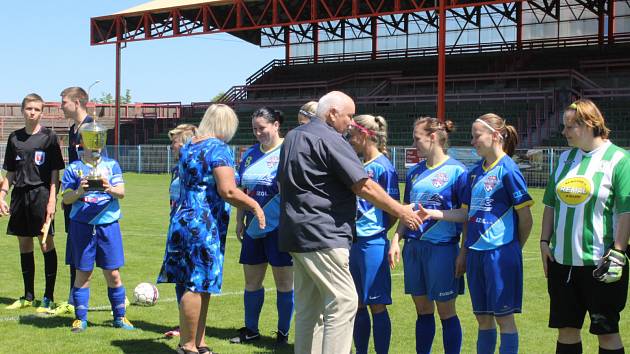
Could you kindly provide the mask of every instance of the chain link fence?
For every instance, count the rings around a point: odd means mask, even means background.
[[[170,145],[136,145],[132,146],[108,146],[107,150],[110,157],[116,157],[121,167],[124,172],[145,173],[169,173],[177,162],[173,156]],[[521,170],[529,186],[534,187],[545,187],[548,177],[560,154],[567,148],[538,148],[536,149],[518,149],[513,157]],[[404,182],[407,168],[415,164],[418,160],[414,148],[399,146],[389,147],[389,157],[396,168],[401,182]],[[453,147],[448,150],[449,155],[470,167],[479,160],[474,149],[467,147]],[[237,162],[248,146],[232,146],[233,152]],[[6,144],[0,144],[0,160],[4,162],[4,157]],[[63,155],[67,162],[67,148],[62,148]]]

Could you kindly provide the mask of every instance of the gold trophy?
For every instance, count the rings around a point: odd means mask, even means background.
[[[98,171],[97,167],[101,157],[101,151],[105,148],[107,135],[107,129],[101,125],[95,122],[90,122],[81,127],[80,132],[82,143],[85,150],[90,150],[92,160],[91,164],[84,160],[89,165],[93,168],[91,170],[86,178],[88,182],[88,187],[85,191],[104,191],[103,182],[102,177]]]

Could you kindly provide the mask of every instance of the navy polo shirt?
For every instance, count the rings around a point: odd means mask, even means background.
[[[350,248],[352,241],[356,234],[355,222],[356,214],[356,196],[350,188],[356,183],[368,177],[356,153],[347,141],[341,135],[319,118],[314,118],[309,123],[293,129],[286,135],[281,150],[277,175],[281,198],[280,206],[279,247],[282,252],[309,252],[326,249],[339,248]]]

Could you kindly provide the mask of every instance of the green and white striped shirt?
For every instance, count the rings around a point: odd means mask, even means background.
[[[561,154],[558,164],[550,177],[544,194],[543,203],[554,209],[554,228],[551,240],[551,246],[554,258],[559,264],[578,266],[596,265],[603,256],[606,250],[612,246],[614,241],[614,230],[618,214],[630,212],[630,155],[623,149],[608,141],[601,146],[588,153],[576,148],[572,149]]]

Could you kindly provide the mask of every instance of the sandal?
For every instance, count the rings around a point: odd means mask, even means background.
[[[176,353],[179,354],[197,354],[200,352],[188,350],[184,348],[180,345],[179,344],[177,350],[176,348]]]
[[[198,353],[201,354],[219,354],[217,353],[212,351],[212,349],[206,346],[200,346],[202,347],[197,347]]]

